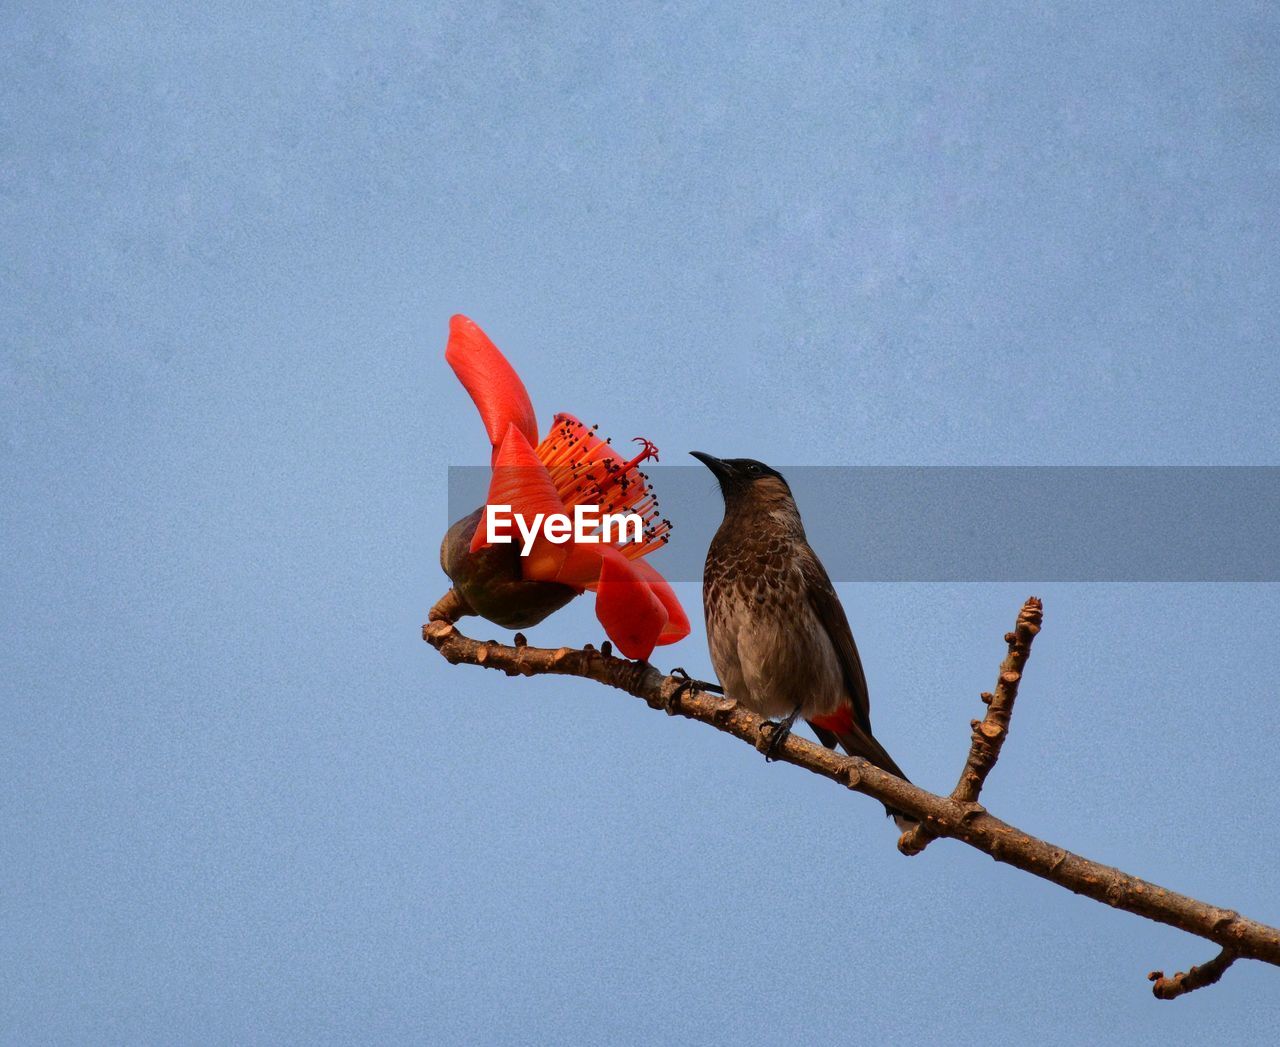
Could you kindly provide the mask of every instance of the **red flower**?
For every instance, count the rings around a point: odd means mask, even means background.
[[[459,315],[452,317],[446,359],[477,406],[492,445],[492,474],[486,505],[506,505],[530,522],[539,513],[573,515],[575,505],[592,505],[603,513],[636,513],[644,519],[642,540],[628,542],[555,544],[539,533],[528,555],[519,558],[520,581],[555,587],[546,594],[567,586],[566,597],[588,590],[596,591],[596,614],[611,639],[626,657],[647,659],[656,645],[674,643],[689,634],[689,622],[668,582],[641,558],[667,542],[671,524],[657,515],[658,504],[645,475],[637,468],[649,458],[657,460],[657,448],[646,440],[637,440],[643,447],[633,458],[624,459],[590,427],[568,414],[556,414],[550,433],[540,442],[534,412],[526,389],[510,363],[472,320]],[[475,557],[498,547],[485,545],[481,514],[472,514],[476,522],[466,554]],[[567,601],[551,599],[541,617]],[[456,549],[455,562],[465,556]]]

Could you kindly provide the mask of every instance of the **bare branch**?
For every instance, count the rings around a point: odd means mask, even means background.
[[[1215,984],[1239,956],[1231,949],[1224,948],[1215,958],[1202,965],[1192,966],[1188,972],[1179,972],[1170,978],[1166,978],[1162,971],[1152,971],[1147,978],[1153,983],[1152,988],[1153,995],[1158,999],[1171,1000],[1200,988]]]
[[[1032,642],[1040,630],[1043,614],[1042,600],[1031,596],[1024,604],[1017,618],[1014,631],[1005,635],[1008,652],[1000,668],[994,692],[984,692],[981,699],[988,705],[984,720],[971,722],[972,734],[970,750],[958,782],[951,794],[952,800],[961,803],[976,804],[985,781],[998,759],[1009,725],[1024,667],[1029,656]],[[901,835],[897,848],[907,856],[919,854],[935,836],[923,821]]]
[[[1280,929],[1243,917],[1235,911],[1214,906],[1077,855],[1001,821],[976,804],[927,792],[858,758],[842,755],[792,734],[776,747],[775,757],[832,780],[924,822],[934,836],[954,838],[1000,861],[1094,900],[1214,942],[1229,954],[1166,982],[1185,985],[1174,996],[1216,980],[1235,958],[1253,958],[1280,967]],[[695,690],[675,677],[664,675],[648,663],[626,660],[589,647],[549,649],[476,641],[461,634],[451,620],[466,607],[445,597],[433,610],[431,619],[423,628],[423,638],[452,664],[469,663],[515,675],[558,674],[594,680],[643,699],[652,708],[707,723],[760,749],[769,739],[762,718],[738,706],[732,698]]]

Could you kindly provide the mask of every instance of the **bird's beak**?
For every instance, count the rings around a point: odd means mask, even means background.
[[[702,452],[693,451],[689,453],[704,464],[718,480],[728,479],[730,468],[723,460]]]

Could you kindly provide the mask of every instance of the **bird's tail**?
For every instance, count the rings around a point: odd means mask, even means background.
[[[906,781],[911,781],[879,742],[867,731],[862,730],[854,721],[850,711],[842,710],[830,716],[818,717],[808,722],[823,743],[833,749],[837,742],[848,754],[864,758],[877,767]],[[886,805],[886,814],[892,818],[903,833],[917,824],[915,819]]]
[[[862,732],[842,733],[836,736],[847,753],[865,758],[874,765],[906,781],[910,781],[905,774],[874,736]],[[917,824],[915,819],[897,810],[886,805],[886,815],[893,818],[899,830],[905,832],[912,828]]]

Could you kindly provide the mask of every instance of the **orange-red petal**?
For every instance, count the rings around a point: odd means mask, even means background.
[[[516,426],[530,445],[538,445],[538,436],[536,418],[527,390],[513,367],[477,324],[461,314],[451,317],[446,359],[476,404],[493,447],[491,461],[496,464],[499,447],[511,425]]]
[[[596,597],[596,614],[611,640],[626,657],[644,660],[650,656],[666,624],[667,611],[649,583],[634,570],[635,564],[605,545]]]
[[[564,513],[565,509],[547,472],[523,432],[512,422],[495,451],[493,470],[485,505],[508,505],[512,514],[522,514],[531,524],[537,514]],[[485,539],[486,527],[483,519],[470,544],[472,553],[486,544]],[[521,540],[518,529],[512,523],[511,532],[515,541]]]
[[[690,624],[682,607],[671,586],[659,572],[644,560],[632,559],[629,563],[662,604],[667,615],[667,620],[656,641],[659,646],[674,643],[686,637],[690,631]]]
[[[528,556],[524,558],[522,572],[525,578],[532,580],[557,582],[581,589],[594,587],[599,577],[601,565],[600,545],[575,543],[571,540],[563,544],[550,543],[544,536],[535,540]]]
[[[535,525],[537,515],[563,514],[571,518],[546,469],[520,430],[512,424],[497,450],[486,505],[509,505],[512,516],[521,515],[529,526]],[[521,557],[521,574],[528,580],[555,582],[583,589],[594,585],[600,572],[600,545],[569,542],[559,544],[549,541],[540,526],[528,555]],[[483,520],[472,539],[471,548],[473,552],[486,545]],[[524,539],[513,521],[509,531],[514,541],[523,549]]]

